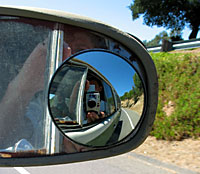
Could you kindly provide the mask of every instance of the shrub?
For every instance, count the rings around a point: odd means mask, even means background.
[[[158,106],[155,123],[151,132],[151,135],[155,136],[157,139],[176,140],[181,140],[185,138],[192,137],[196,138],[200,136],[200,54],[194,54],[172,53],[152,53],[151,55],[153,59],[157,69],[159,84],[159,97]],[[171,113],[168,113],[168,110],[171,110]]]

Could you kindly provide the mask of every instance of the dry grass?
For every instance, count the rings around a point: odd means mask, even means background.
[[[161,161],[177,165],[177,166],[189,169],[198,172],[200,172],[200,139],[195,140],[193,139],[186,139],[182,141],[172,141],[158,140],[154,137],[149,136],[146,140],[140,147],[135,150],[134,151],[134,152],[157,159]]]

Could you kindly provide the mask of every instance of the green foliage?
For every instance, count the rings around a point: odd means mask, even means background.
[[[135,73],[133,77],[133,82],[134,80],[135,87],[133,87],[132,94],[132,95],[134,99],[135,104],[136,103],[141,95],[142,95],[143,91],[143,87],[140,79],[138,75]]]
[[[141,95],[142,95],[143,91],[143,87],[140,79],[138,75],[135,73],[133,77],[134,86],[132,88],[129,92],[125,92],[123,96],[122,96],[119,98],[123,101],[127,99],[130,100],[130,99],[134,99],[135,104],[136,103]]]
[[[164,38],[166,40],[170,40],[170,39],[167,32],[166,31],[162,31],[164,32],[160,32],[157,36],[156,34],[155,38],[150,41],[145,43],[146,46],[155,46],[161,44],[161,42]]]
[[[170,34],[170,40],[173,41],[178,41],[183,40],[182,36],[182,32],[179,30],[175,30],[175,29],[171,31]]]
[[[181,31],[177,31],[173,30],[169,33],[171,34],[169,36],[168,33],[165,31],[160,32],[159,34],[155,36],[155,38],[147,42],[146,40],[142,42],[147,46],[154,46],[162,44],[162,40],[175,41],[184,40],[182,39],[182,35]]]
[[[190,137],[200,137],[200,54],[196,54],[168,53],[152,53],[151,55],[155,63],[157,69],[159,81],[159,96],[158,107],[157,111],[156,118],[151,135],[152,135],[159,139],[174,140],[179,140]],[[164,108],[173,109],[173,113],[167,114],[167,112]],[[173,103],[170,107],[169,103]]]
[[[200,23],[199,17],[200,15],[200,1],[198,0],[177,0],[179,1],[171,0],[150,0],[152,1],[146,0],[133,0],[133,2],[129,7],[132,12],[132,16],[133,20],[137,19],[138,18],[142,15],[144,20],[144,23],[149,26],[157,25],[159,27],[163,27],[177,31],[183,30],[185,26],[189,24],[192,31],[189,38],[196,38],[199,29]]]
[[[133,99],[133,90],[128,91],[130,92],[125,92],[123,96],[120,97],[121,101],[123,101],[127,99],[130,100],[132,97]]]

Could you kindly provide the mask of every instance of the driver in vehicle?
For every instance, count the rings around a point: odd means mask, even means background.
[[[105,117],[106,109],[106,103],[104,100],[104,93],[102,84],[100,80],[92,76],[88,78],[87,79],[85,83],[84,94],[83,102],[84,118],[83,124],[86,124],[94,122],[100,119]],[[74,87],[72,93],[70,97],[69,108],[69,115],[74,115],[76,107],[76,100],[79,88],[80,82],[78,81]]]
[[[85,86],[87,93],[86,91],[86,96],[92,96],[93,93],[93,97],[85,97],[85,102],[86,100],[85,106],[87,122],[90,123],[91,123],[101,118],[104,118],[105,116],[105,101],[103,99],[104,94],[103,93],[103,88],[102,84],[100,80],[94,77],[90,77],[86,83],[86,88]],[[97,101],[98,95],[99,93],[99,101]],[[94,89],[90,89],[93,87],[94,85]],[[95,97],[94,95],[95,93],[96,95]],[[89,106],[87,105],[91,105],[91,107]]]
[[[5,94],[0,102],[0,111],[1,109],[0,118],[0,149],[4,149],[8,147],[12,146],[23,139],[27,140],[33,147],[34,149],[34,143],[42,141],[37,138],[41,136],[41,130],[45,128],[40,124],[41,118],[41,114],[43,111],[42,105],[43,100],[40,96],[40,91],[43,91],[44,87],[44,75],[46,63],[47,49],[47,39],[43,43],[39,43],[32,52],[27,59],[18,75],[10,82],[5,93]],[[71,54],[83,49],[100,48],[100,46],[97,46],[98,41],[94,41],[94,36],[87,31],[80,29],[74,29],[73,27],[68,29],[71,34],[65,34],[70,38],[64,38],[67,43],[64,43],[63,48],[63,61],[67,59]],[[65,149],[62,151],[69,153],[80,151],[82,148],[82,146],[76,144],[64,137],[63,143]],[[97,120],[97,116],[92,113],[88,113],[88,118],[91,123],[93,115]]]

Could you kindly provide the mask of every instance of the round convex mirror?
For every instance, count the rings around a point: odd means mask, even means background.
[[[48,96],[49,101],[48,104],[51,116],[59,130],[66,136],[77,143],[88,146],[99,147],[111,145],[120,141],[129,135],[137,126],[142,117],[145,103],[145,91],[143,82],[133,65],[124,58],[111,52],[100,50],[90,50],[71,57],[60,66],[51,79]]]

